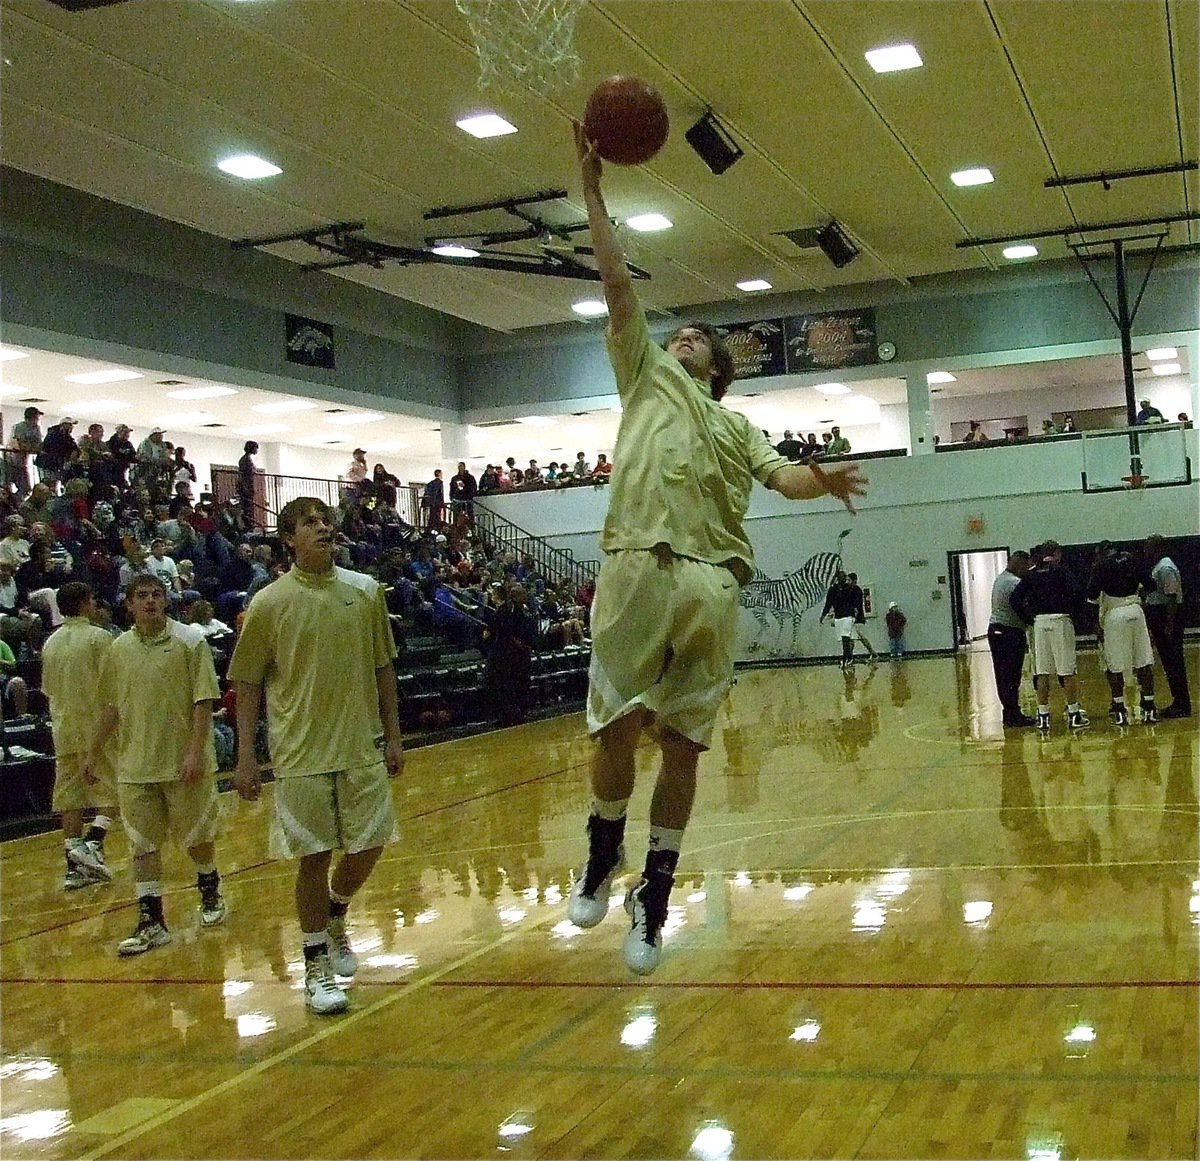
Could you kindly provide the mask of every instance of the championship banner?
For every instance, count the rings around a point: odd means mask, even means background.
[[[785,337],[782,320],[765,320],[744,324],[733,324],[719,328],[730,350],[734,360],[736,379],[780,375],[786,373],[786,354]]]
[[[840,311],[782,319],[787,339],[787,371],[793,373],[867,365],[878,362],[875,316],[872,307],[857,311]]]

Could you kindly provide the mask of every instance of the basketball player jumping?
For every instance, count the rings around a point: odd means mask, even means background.
[[[734,375],[731,355],[715,328],[693,322],[670,335],[663,350],[653,343],[602,194],[600,157],[576,122],[575,137],[592,240],[609,310],[608,348],[624,410],[616,443],[609,506],[601,541],[605,554],[592,611],[592,657],[589,677],[588,728],[598,742],[592,769],[588,859],[570,895],[568,917],[579,927],[595,927],[605,916],[614,879],[623,866],[626,810],[634,782],[634,753],[642,729],[653,725],[662,763],[651,804],[649,849],[641,877],[624,902],[632,924],[624,945],[625,962],[637,973],[653,972],[661,957],[662,933],[683,833],[692,811],[699,755],[709,747],[715,716],[731,682],[739,587],[751,577],[754,556],[743,526],[754,478],[792,500],[834,495],[853,513],[853,498],[864,494],[867,482],[854,464],[827,471],[788,462],[744,416],[719,405]]]

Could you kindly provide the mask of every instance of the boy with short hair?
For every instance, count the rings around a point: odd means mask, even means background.
[[[373,577],[334,566],[336,516],[322,500],[304,496],[288,503],[278,515],[278,533],[295,560],[291,570],[258,593],[251,602],[227,673],[236,691],[239,749],[234,784],[242,798],[257,799],[261,782],[253,742],[265,691],[273,771],[275,814],[270,843],[273,855],[297,859],[296,904],[303,939],[306,1004],[316,1015],[345,1011],[349,999],[335,976],[354,976],[358,964],[346,931],[345,917],[352,897],[365,883],[396,826],[389,779],[402,772],[403,759],[393,658],[396,654],[382,590]],[[344,852],[330,874],[333,849]]]
[[[93,592],[88,584],[72,580],[58,590],[57,601],[65,622],[47,639],[42,656],[42,687],[49,700],[55,753],[55,779],[52,806],[61,816],[67,868],[63,886],[66,891],[111,881],[113,875],[104,858],[103,842],[114,819],[118,816],[115,771],[110,750],[104,750],[89,782],[82,774],[101,713],[101,684],[108,652],[114,637],[90,622],[95,608]],[[92,806],[97,811],[84,836],[83,811]]]
[[[94,778],[108,737],[117,731],[117,781],[120,806],[133,857],[139,916],[135,931],[118,945],[118,955],[135,956],[171,942],[163,911],[160,848],[172,830],[196,866],[202,928],[222,923],[227,912],[215,863],[215,839],[220,826],[211,712],[220,695],[211,653],[201,630],[166,618],[167,587],[155,576],[141,573],[128,584],[125,600],[135,625],[109,646],[100,696],[105,708],[83,774]]]

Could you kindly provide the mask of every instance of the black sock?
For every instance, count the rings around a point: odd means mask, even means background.
[[[102,848],[107,833],[106,829],[97,827],[93,823],[89,827],[84,837],[86,842],[93,843]]]
[[[648,879],[654,874],[673,876],[679,859],[679,851],[659,849],[647,852],[643,876]]]
[[[219,872],[215,870],[207,873],[197,872],[197,884],[198,888],[202,894],[218,890],[220,882]]]
[[[339,901],[331,898],[329,905],[330,918],[335,919],[342,918],[347,914],[349,903],[345,901]]]
[[[324,942],[311,945],[305,943],[303,950],[306,963],[310,962],[319,956],[328,953],[328,944]]]
[[[166,927],[161,896],[155,895],[139,896],[139,906],[142,917]]]

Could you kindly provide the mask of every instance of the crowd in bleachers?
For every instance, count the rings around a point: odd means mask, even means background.
[[[248,600],[290,566],[279,538],[263,530],[265,513],[235,495],[224,501],[199,487],[183,448],[173,448],[158,430],[136,447],[123,427],[108,441],[94,424],[85,440],[50,462],[38,451],[7,448],[0,498],[0,698],[6,718],[46,711],[39,688],[41,647],[62,622],[55,593],[67,580],[87,581],[97,598],[97,621],[116,636],[132,623],[125,610],[124,590],[139,574],[152,573],[167,586],[170,615],[203,628],[222,678]],[[508,717],[527,702],[513,656],[585,643],[593,586],[546,574],[531,557],[488,544],[475,532],[470,505],[443,508],[421,529],[403,520],[397,506],[398,479],[381,466],[344,488],[338,510],[338,564],[372,574],[384,585],[401,656],[408,636],[433,636],[457,648],[508,656],[504,666],[490,666],[497,716]],[[219,753],[232,760],[232,710],[225,704],[215,721]]]
[[[589,463],[584,452],[579,450],[574,461],[551,461],[546,468],[540,467],[536,459],[530,459],[527,467],[523,469],[517,466],[515,457],[508,457],[502,465],[487,464],[478,479],[478,495],[502,492],[571,486],[583,484],[601,485],[607,483],[612,470],[612,464],[605,453],[598,453],[595,465]]]
[[[777,452],[792,462],[805,463],[847,454],[852,450],[848,440],[841,434],[840,427],[835,425],[821,435],[820,440],[815,433],[811,432],[801,439],[790,430],[785,430],[782,438],[775,446]]]

